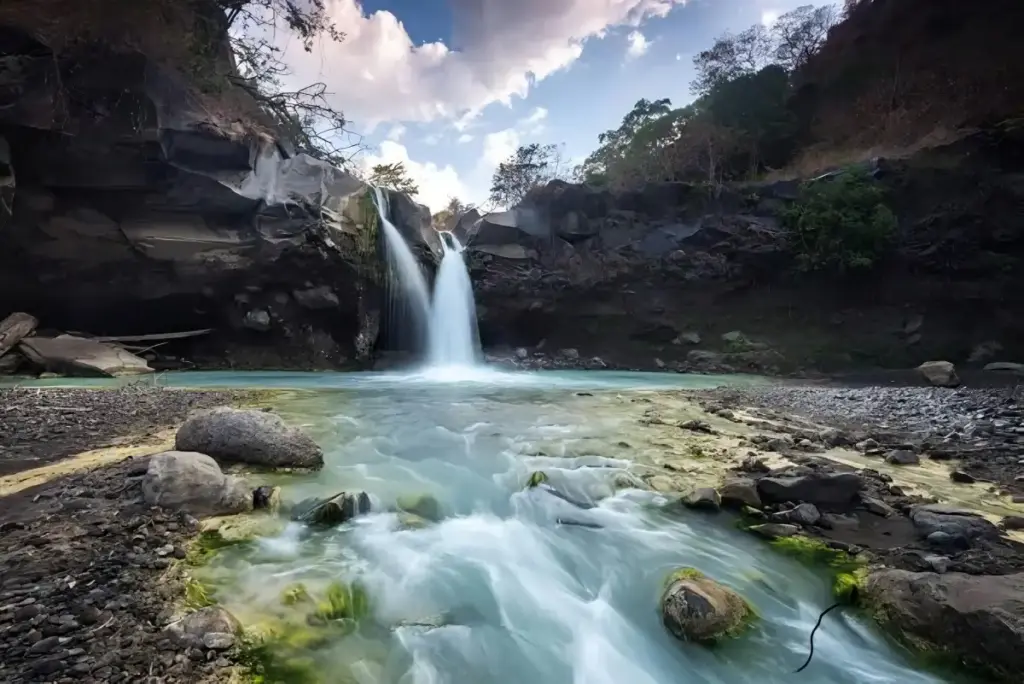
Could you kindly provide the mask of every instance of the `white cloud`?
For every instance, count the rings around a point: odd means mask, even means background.
[[[762,12],[761,18],[761,22],[764,26],[769,27],[776,23],[780,15],[779,11],[775,10],[766,10]]]
[[[432,162],[418,162],[411,159],[405,146],[390,140],[384,140],[379,147],[378,154],[366,154],[361,162],[367,171],[377,164],[403,163],[409,177],[419,186],[419,193],[414,198],[417,202],[427,205],[434,214],[446,206],[450,197],[465,198],[470,194],[452,165],[439,166]]]
[[[510,102],[513,97],[525,97],[532,84],[573,63],[581,54],[585,40],[603,35],[612,26],[639,26],[645,19],[666,16],[673,8],[685,4],[684,0],[452,0],[459,50],[452,50],[442,42],[414,44],[400,21],[388,10],[366,15],[356,0],[328,0],[328,11],[335,24],[347,33],[344,42],[319,41],[311,54],[303,51],[301,44],[282,31],[276,33],[292,71],[293,86],[325,81],[332,104],[343,110],[349,118],[371,125],[378,121],[427,121],[443,118],[460,118],[466,126],[474,114],[493,102]]]
[[[470,142],[475,138],[472,134],[465,134],[460,135],[458,139],[458,143],[463,144]]]
[[[482,166],[492,172],[502,162],[510,157],[520,145],[520,138],[518,132],[514,129],[506,129],[498,132],[488,134],[484,140],[483,154],[481,160]]]
[[[628,36],[627,58],[637,58],[646,53],[651,44],[641,32],[634,30]]]
[[[391,128],[386,137],[389,141],[390,140],[398,142],[405,135],[406,129],[404,125],[398,124]]]

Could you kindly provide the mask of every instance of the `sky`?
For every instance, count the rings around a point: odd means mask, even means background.
[[[596,147],[599,133],[616,127],[638,99],[670,98],[676,107],[690,102],[689,84],[694,76],[692,58],[725,31],[739,31],[759,22],[766,23],[801,4],[822,4],[821,0],[363,0],[325,0],[335,25],[347,35],[341,43],[321,39],[309,53],[283,32],[277,33],[293,86],[324,81],[332,105],[343,111],[366,149],[359,162],[365,169],[377,163],[403,162],[420,189],[416,200],[437,212],[453,197],[472,204],[485,205],[493,172],[521,143],[558,144],[569,163],[578,163]]]

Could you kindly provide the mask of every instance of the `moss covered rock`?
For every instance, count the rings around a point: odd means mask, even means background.
[[[530,475],[526,484],[526,488],[534,488],[541,484],[547,483],[549,479],[546,473],[542,471],[535,471]]]
[[[403,512],[413,514],[425,520],[436,522],[443,517],[440,505],[434,496],[426,494],[418,495],[407,495],[399,497],[396,503],[398,509]]]
[[[324,499],[307,499],[296,505],[292,511],[292,519],[311,525],[330,526],[342,524],[356,517],[370,512],[371,504],[369,496],[364,492],[352,493],[343,492]]]
[[[744,631],[756,617],[756,613],[750,604],[737,592],[705,576],[695,568],[682,568],[669,575],[661,601],[662,622],[673,635],[682,640],[709,643],[713,643],[721,639],[737,635]]]

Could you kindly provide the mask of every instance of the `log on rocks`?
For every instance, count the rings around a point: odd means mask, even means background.
[[[5,354],[37,328],[38,321],[35,317],[23,312],[16,312],[0,321],[0,357]]]
[[[66,335],[60,335],[56,337],[32,337],[23,339],[19,345],[19,350],[33,362],[49,371],[70,375],[93,377],[112,377],[143,374],[154,372],[144,360],[123,349],[82,338]]]

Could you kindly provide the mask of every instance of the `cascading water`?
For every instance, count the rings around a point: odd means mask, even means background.
[[[411,307],[412,325],[418,337],[416,347],[422,347],[422,331],[427,330],[430,317],[430,299],[428,286],[420,265],[401,234],[389,218],[388,205],[386,198],[380,188],[373,187],[375,203],[383,230],[386,243],[389,267]],[[393,317],[396,304],[393,298],[390,304]]]
[[[474,366],[478,361],[480,348],[472,283],[463,256],[464,249],[453,233],[443,232],[441,238],[444,254],[436,277],[428,327],[428,363],[432,366]]]

